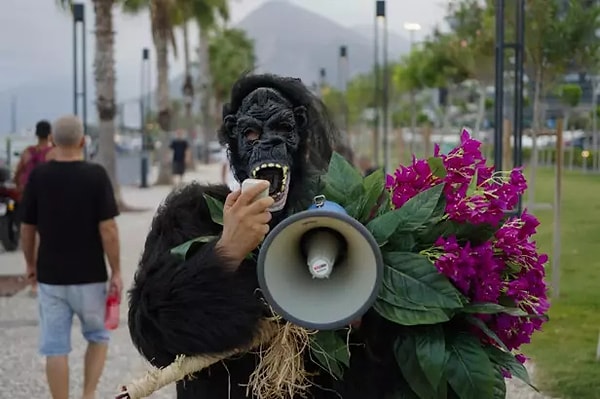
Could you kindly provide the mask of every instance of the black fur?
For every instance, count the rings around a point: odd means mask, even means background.
[[[253,338],[259,319],[268,313],[256,295],[257,282],[255,262],[247,260],[234,273],[225,270],[229,260],[214,250],[214,241],[206,244],[185,262],[179,262],[168,252],[171,248],[198,236],[219,235],[223,228],[211,220],[210,213],[203,195],[207,194],[223,202],[229,191],[226,187],[191,184],[171,194],[159,209],[153,221],[130,295],[129,324],[132,341],[140,352],[156,366],[163,367],[172,362],[178,354],[193,355],[220,352],[245,345]],[[307,117],[306,126],[301,132],[299,151],[293,154],[293,178],[286,214],[294,207],[301,207],[311,194],[312,180],[326,169],[333,148],[337,148],[339,136],[329,121],[324,107],[298,80],[267,75],[243,77],[233,88],[231,102],[224,110],[225,122],[220,131],[221,140],[229,146],[229,154],[234,170],[240,170],[237,142],[230,134],[231,126],[227,126],[227,116],[237,112],[244,98],[258,87],[273,88],[287,99],[292,107],[305,107]],[[371,310],[364,318],[360,329],[351,336],[351,366],[342,381],[336,381],[326,373],[316,376],[308,397],[314,399],[382,399],[393,398],[394,389],[401,381],[392,350],[392,334],[384,331],[395,328]],[[197,374],[194,379],[177,383],[177,399],[246,399],[245,386],[256,364],[255,354],[246,354],[217,364]],[[316,372],[320,370],[306,355],[307,370]]]

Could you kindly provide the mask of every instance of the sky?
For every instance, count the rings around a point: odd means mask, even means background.
[[[72,31],[69,15],[57,9],[55,0],[2,0],[4,10],[0,15],[0,93],[14,87],[39,79],[46,73],[49,77],[56,74],[65,74],[71,65],[71,49]],[[387,0],[390,29],[407,36],[402,27],[405,22],[419,23],[423,28],[414,38],[418,39],[430,31],[433,26],[444,17],[444,0]],[[115,16],[115,28],[118,33],[117,42],[117,61],[119,66],[127,69],[128,76],[139,61],[139,49],[150,42],[148,15],[126,16],[116,9]],[[318,13],[346,26],[371,25],[374,17],[375,0],[276,0],[289,1]],[[234,24],[268,0],[231,0],[232,20]],[[92,32],[93,18],[91,0],[85,0],[88,25],[88,31]],[[173,70],[181,68],[181,60],[174,60]],[[94,38],[90,33],[88,43]]]
[[[56,90],[50,83],[59,81],[71,82],[73,73],[72,37],[73,33],[70,13],[56,7],[57,0],[1,0],[3,10],[0,14],[0,107],[7,108],[14,92],[22,92],[24,87],[34,92],[41,89]],[[141,48],[148,47],[153,50],[148,13],[133,15],[125,15],[115,6],[114,16],[115,40],[115,61],[117,69],[116,95],[122,101],[137,95],[135,87],[139,86]],[[231,23],[235,24],[257,8],[269,1],[288,1],[317,13],[347,27],[372,26],[375,12],[375,0],[230,0]],[[409,34],[403,28],[404,23],[419,23],[423,28],[413,37],[417,41],[423,39],[435,25],[443,21],[445,4],[451,0],[387,0],[387,12],[389,29],[408,38]],[[93,62],[94,48],[93,24],[94,20],[92,0],[79,0],[86,4],[88,88],[93,87]],[[183,70],[183,56],[176,59],[171,55],[170,64],[170,77],[181,74]],[[197,31],[192,24],[190,31],[192,47],[197,45]],[[180,32],[178,42],[182,42]],[[19,107],[26,106],[20,102]]]

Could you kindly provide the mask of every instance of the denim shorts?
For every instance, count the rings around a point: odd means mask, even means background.
[[[94,343],[108,343],[110,335],[104,325],[107,290],[107,283],[97,283],[74,285],[51,285],[38,283],[38,301],[40,320],[40,340],[39,351],[42,356],[60,356],[69,354],[71,350],[71,334],[73,315],[77,315],[81,324],[82,333],[86,341]]]

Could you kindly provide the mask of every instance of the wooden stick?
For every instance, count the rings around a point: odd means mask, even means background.
[[[560,267],[561,245],[561,211],[562,178],[563,168],[563,120],[559,119],[557,122],[556,141],[556,155],[555,153],[556,163],[555,179],[554,212],[553,252],[552,261],[552,298],[559,298],[560,294]]]

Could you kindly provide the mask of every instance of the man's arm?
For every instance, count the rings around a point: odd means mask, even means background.
[[[106,220],[99,223],[99,227],[103,248],[108,260],[111,271],[111,275],[115,275],[120,274],[120,243],[117,223],[114,218],[112,219]]]
[[[29,149],[27,149],[22,153],[15,171],[14,180],[15,183],[21,191],[24,187],[20,187],[20,176],[23,172],[24,165],[28,162],[30,156]]]
[[[37,208],[36,179],[37,174],[35,170],[31,172],[29,184],[26,185],[21,204],[22,210],[22,219],[20,229],[20,237],[22,250],[26,261],[26,271],[27,277],[31,280],[35,279],[36,269],[37,255],[35,246],[38,220]]]
[[[35,244],[37,228],[35,225],[25,223],[21,223],[20,230],[21,244],[23,253],[25,258],[27,269],[27,277],[32,279],[35,275],[36,257]]]
[[[115,291],[120,298],[122,291],[122,281],[120,267],[120,247],[118,229],[115,218],[119,213],[114,193],[111,182],[105,170],[100,166],[99,192],[96,197],[97,203],[98,228],[104,251],[108,260],[111,269],[110,286],[111,291]]]

